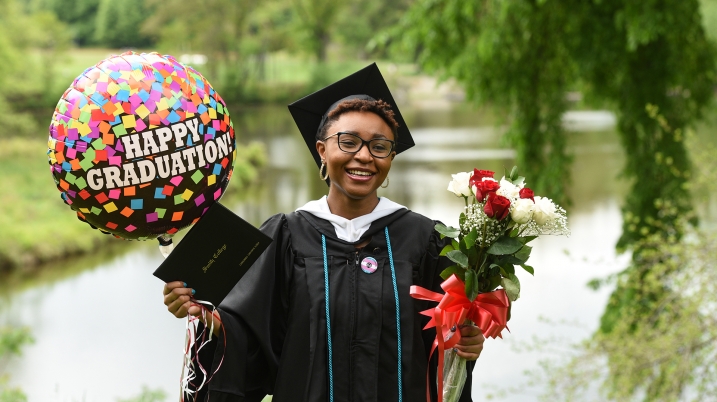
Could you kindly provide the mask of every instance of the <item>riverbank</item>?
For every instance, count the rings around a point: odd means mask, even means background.
[[[0,274],[7,274],[12,271],[31,273],[42,263],[92,252],[99,247],[112,247],[123,242],[111,236],[103,235],[77,219],[75,213],[63,203],[50,173],[45,155],[46,140],[13,138],[0,140],[0,209]],[[237,157],[231,182],[227,188],[226,199],[230,200],[252,184],[258,178],[258,169],[265,164],[265,152],[261,144],[253,143],[247,146],[237,146]]]

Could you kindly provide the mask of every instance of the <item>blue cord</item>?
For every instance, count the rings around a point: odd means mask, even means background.
[[[402,355],[400,321],[400,310],[399,301],[395,271],[388,229],[386,226],[385,232],[391,270],[396,310],[397,347],[398,375],[398,401],[402,402]],[[333,402],[333,378],[332,355],[332,344],[329,303],[329,294],[328,268],[325,237],[322,233],[322,244],[324,273],[325,295],[325,309],[327,332],[328,356],[329,382],[329,402]]]
[[[402,355],[401,342],[400,317],[400,311],[396,277],[392,254],[392,250],[389,235],[388,228],[386,225],[385,232],[388,252],[391,270],[394,293],[395,298],[396,314],[397,345],[398,365],[398,401],[402,402]]]
[[[329,401],[333,402],[333,381],[332,358],[332,342],[329,303],[329,297],[330,293],[329,290],[328,269],[325,237],[322,233],[322,241],[323,259],[324,271],[325,293],[325,309],[327,332],[328,354],[329,384]]]

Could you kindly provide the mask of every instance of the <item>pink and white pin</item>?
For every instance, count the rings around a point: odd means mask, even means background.
[[[376,259],[372,257],[366,257],[362,260],[361,264],[361,268],[365,273],[370,274],[374,273],[376,270],[378,266]]]

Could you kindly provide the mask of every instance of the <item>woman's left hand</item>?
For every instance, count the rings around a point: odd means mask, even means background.
[[[461,338],[455,347],[457,355],[469,361],[473,361],[479,358],[485,339],[480,329],[474,325],[471,324],[460,327]]]

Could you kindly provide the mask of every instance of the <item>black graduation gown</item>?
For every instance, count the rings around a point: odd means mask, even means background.
[[[214,372],[221,359],[221,366],[207,386],[200,393],[197,399],[218,402],[259,402],[266,394],[273,394],[273,402],[296,401],[328,402],[328,379],[323,256],[321,234],[325,235],[329,278],[334,390],[334,401],[397,401],[398,381],[396,306],[386,238],[384,228],[388,227],[399,297],[402,359],[402,388],[404,401],[426,401],[426,377],[429,353],[435,336],[435,330],[422,330],[429,319],[418,312],[436,306],[431,302],[416,300],[409,296],[410,286],[415,284],[441,293],[439,273],[451,262],[438,255],[445,243],[434,230],[435,222],[421,215],[404,209],[374,221],[358,243],[370,237],[369,244],[359,250],[351,243],[338,239],[331,223],[304,211],[274,215],[259,228],[275,240],[218,307],[225,331],[226,351],[220,337],[198,354],[203,366]],[[369,275],[360,269],[361,260],[370,256],[378,261],[378,269]],[[470,401],[473,362],[469,362],[467,379],[461,401]],[[436,353],[433,355],[429,381],[433,401],[435,397]]]

